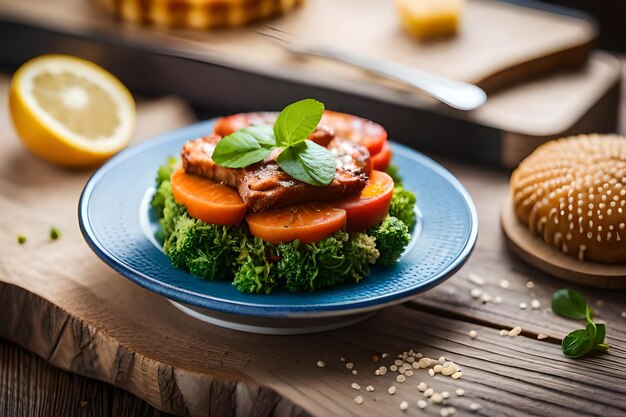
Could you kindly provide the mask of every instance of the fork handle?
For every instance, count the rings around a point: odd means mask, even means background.
[[[405,65],[385,60],[373,59],[346,51],[323,47],[313,47],[309,48],[301,48],[291,51],[298,54],[325,58],[341,62],[403,83],[420,90],[454,108],[468,111],[480,107],[487,99],[486,93],[476,85],[452,80]]]

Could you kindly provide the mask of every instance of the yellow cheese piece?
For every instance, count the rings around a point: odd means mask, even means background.
[[[398,9],[401,20],[406,30],[414,36],[420,38],[426,38],[455,35],[458,31],[464,0],[396,0],[396,5]]]

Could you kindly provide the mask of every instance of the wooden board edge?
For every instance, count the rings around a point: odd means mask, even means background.
[[[581,262],[563,254],[557,249],[546,244],[532,233],[518,221],[513,211],[513,204],[510,194],[504,200],[501,206],[500,224],[506,238],[508,245],[518,256],[531,265],[551,275],[564,280],[588,286],[599,288],[626,289],[626,265],[610,265],[591,262]]]
[[[113,385],[141,398],[159,410],[176,415],[203,416],[210,410],[223,410],[224,406],[233,408],[226,414],[269,416],[274,415],[277,410],[288,411],[280,414],[294,416],[310,416],[309,412],[269,387],[257,384],[244,374],[240,374],[235,370],[220,370],[215,376],[166,364],[125,347],[105,333],[104,329],[98,329],[51,302],[21,287],[0,280],[0,318],[0,336],[32,352],[57,368]],[[223,377],[228,371],[233,375]]]

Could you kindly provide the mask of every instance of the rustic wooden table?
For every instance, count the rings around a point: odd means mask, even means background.
[[[425,410],[417,409],[417,400],[424,397],[415,386],[422,381],[437,390],[452,393],[445,405],[456,407],[456,415],[515,416],[626,415],[626,291],[588,289],[556,280],[524,264],[507,250],[498,222],[499,204],[507,192],[507,173],[454,163],[443,162],[464,183],[477,205],[480,236],[473,256],[464,268],[446,283],[406,304],[390,308],[353,327],[316,335],[279,337],[246,334],[210,326],[184,317],[159,297],[133,285],[105,268],[85,247],[75,225],[75,201],[65,204],[64,199],[76,199],[86,175],[51,169],[31,158],[19,145],[7,125],[6,106],[1,104],[5,160],[0,166],[1,249],[0,274],[0,416],[131,416],[166,415],[158,409],[178,415],[244,416],[289,415],[404,415],[398,405],[405,399],[409,404],[408,415],[440,415],[442,407],[429,403]],[[563,335],[581,325],[550,313],[550,295],[561,286],[580,289],[607,325],[609,353],[572,361],[562,355],[559,344]],[[456,380],[419,370],[402,385],[394,381],[395,375],[375,376],[372,355],[387,352],[394,355],[411,348],[433,358],[444,356],[463,367],[463,378]],[[42,207],[31,207],[44,189],[18,191],[20,185],[14,169],[26,163],[35,166],[33,175],[45,176],[47,188],[63,181],[71,183],[72,189]],[[19,223],[30,221],[41,229],[52,221],[63,226],[64,235],[55,247],[33,237],[31,247],[18,248],[14,240]],[[157,126],[167,125],[161,106],[142,106],[139,137],[149,137]],[[172,128],[189,118],[178,102],[167,110]],[[499,331],[521,325],[522,335],[513,338],[500,336]],[[86,275],[78,276],[66,272],[68,263],[79,263]],[[474,287],[491,296],[490,303],[471,296]],[[342,356],[353,362],[360,373],[353,375],[340,360]],[[468,279],[470,272],[484,278],[485,285],[477,285]],[[398,386],[396,395],[386,393],[391,384]],[[359,394],[365,402],[358,406],[352,399]],[[40,214],[49,212],[52,219],[41,221]],[[539,301],[540,308],[529,307],[533,298]],[[354,381],[361,386],[360,393],[350,387]],[[325,368],[316,367],[317,360],[325,360]],[[474,340],[468,336],[470,329],[478,333]],[[363,389],[370,384],[376,388],[372,393]],[[9,218],[18,208],[25,213]],[[33,256],[26,261],[20,249]],[[538,341],[539,333],[549,336]],[[388,365],[393,356],[382,360]]]

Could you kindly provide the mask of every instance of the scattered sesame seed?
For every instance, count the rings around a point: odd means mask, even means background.
[[[508,334],[508,330],[504,329],[502,329],[501,331],[500,329],[500,333],[499,331],[500,336],[507,336]]]
[[[401,374],[405,374],[406,370],[406,369],[402,367],[398,369],[398,372]]]
[[[387,353],[383,353],[382,356],[382,358],[386,358],[390,355]]]
[[[530,304],[532,309],[538,309],[540,308],[540,304],[539,300],[535,299],[532,299]]]
[[[540,333],[537,335],[537,339],[539,340],[543,340],[549,337],[549,336],[542,333]]]
[[[358,371],[356,370],[352,370],[352,374],[355,375],[359,374],[358,373]]]
[[[626,311],[622,311],[621,313],[621,317],[624,318],[626,318]]]
[[[466,393],[465,392],[464,390],[459,388],[455,392],[457,396],[462,396]]]
[[[390,386],[387,391],[390,395],[394,395],[395,394],[397,390],[396,386]]]
[[[443,366],[439,364],[438,364],[433,367],[433,371],[436,373],[441,373],[443,369]]]
[[[470,409],[473,411],[477,411],[481,409],[483,407],[479,404],[477,403],[473,403],[471,404],[470,405]]]
[[[363,397],[359,395],[354,398],[354,402],[359,405],[363,403],[364,401]]]
[[[457,369],[453,366],[444,367],[441,373],[446,376],[450,376],[457,372]]]
[[[449,415],[455,414],[456,413],[456,409],[457,408],[449,406],[451,407],[447,407],[446,410],[448,411]]]
[[[501,304],[502,300],[502,297],[498,295],[496,295],[493,300],[493,303],[496,304]]]
[[[408,377],[413,376],[414,372],[411,370],[407,370],[404,375]]]
[[[415,362],[415,357],[413,356],[409,356],[406,360],[407,363],[410,364],[414,362]]]
[[[468,276],[468,280],[474,284],[477,285],[481,286],[484,285],[485,281],[483,278],[473,273],[469,273]]]
[[[434,389],[432,388],[428,388],[423,392],[424,397],[428,398],[432,396],[434,393]]]
[[[443,402],[443,398],[441,394],[436,392],[431,396],[431,401],[436,404],[439,404]]]
[[[510,337],[514,337],[520,334],[522,330],[520,326],[516,326],[508,332],[508,336]]]
[[[404,383],[406,379],[406,377],[405,376],[401,374],[396,377],[396,381],[400,383]]]
[[[442,408],[439,413],[440,416],[443,417],[447,417],[449,416],[449,412],[446,408]]]
[[[499,284],[501,288],[509,288],[510,284],[508,280],[502,279]]]
[[[399,369],[398,368],[395,364],[393,366],[392,364],[389,368],[390,371],[395,372]]]
[[[490,302],[492,298],[490,294],[487,293],[483,293],[481,299],[484,303]]]
[[[408,409],[409,407],[409,405],[407,401],[402,401],[399,406],[402,411],[404,411]]]
[[[317,361],[317,366],[321,368],[325,367],[325,362],[320,360],[321,361]]]
[[[520,310],[521,309],[525,309],[527,308],[527,304],[525,302],[521,302],[519,305]]]
[[[454,373],[451,376],[451,378],[456,379],[458,379],[462,377],[462,372],[460,371],[458,371]]]
[[[385,375],[387,372],[387,368],[385,366],[381,366],[378,370],[380,375]]]
[[[475,339],[477,336],[477,332],[474,330],[470,330],[469,335],[469,336],[471,339]]]
[[[375,389],[372,385],[369,385],[366,387],[366,391],[369,392],[373,392]]]
[[[432,369],[430,369],[429,368],[428,373],[431,377],[434,377],[435,373],[436,372]]]
[[[346,360],[346,358],[344,357],[340,357],[340,361],[343,362],[347,361]]]
[[[445,391],[441,392],[441,395],[443,399],[446,399],[450,397],[450,393],[448,391]]]
[[[349,363],[346,363],[345,367],[348,369],[352,369],[354,365],[352,362],[347,362]]]
[[[357,383],[355,382],[351,384],[351,388],[355,389],[356,390],[360,390],[360,385]]]
[[[535,285],[533,281],[529,281],[526,283],[526,287],[530,289],[534,288],[534,284]]]
[[[440,356],[438,360],[439,364],[444,364],[442,363],[446,362],[446,358],[444,356]]]
[[[394,364],[399,367],[403,365],[404,362],[400,359],[396,359],[395,361],[394,359]]]
[[[420,409],[423,409],[427,407],[427,402],[424,400],[418,400],[417,405]]]
[[[479,298],[482,294],[482,290],[481,290],[478,288],[473,288],[470,292],[470,293],[473,298]]]
[[[423,392],[428,388],[426,383],[422,382],[421,382],[417,385],[417,389],[421,392]]]

